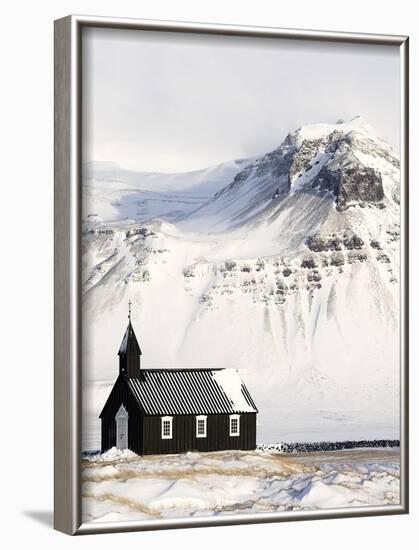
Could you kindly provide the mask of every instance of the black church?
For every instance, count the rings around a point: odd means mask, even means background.
[[[249,392],[236,369],[221,368],[207,369],[141,369],[141,351],[129,315],[128,325],[119,350],[119,374],[101,413],[101,448],[103,452],[115,446],[120,449],[129,449],[140,455],[150,454],[179,453],[189,451],[251,450],[256,448],[256,416],[258,411]]]

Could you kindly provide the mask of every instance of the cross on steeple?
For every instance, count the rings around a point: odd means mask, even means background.
[[[128,304],[128,319],[130,323],[131,321],[131,307],[132,303],[130,299],[129,301]]]

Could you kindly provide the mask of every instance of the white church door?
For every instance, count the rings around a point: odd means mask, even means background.
[[[115,417],[116,425],[116,445],[118,449],[128,449],[128,413],[123,404],[122,404],[117,413]]]

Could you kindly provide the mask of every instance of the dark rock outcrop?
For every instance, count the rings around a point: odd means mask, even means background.
[[[341,266],[345,264],[345,259],[342,253],[338,252],[334,252],[331,257],[330,260],[330,265],[337,266]]]
[[[400,447],[400,440],[395,440],[384,439],[382,440],[369,440],[347,441],[340,441],[334,442],[330,441],[310,442],[287,442],[267,444],[261,444],[257,445],[257,450],[264,452],[269,452],[297,453],[335,451],[348,449],[367,448],[396,448]]]
[[[346,235],[344,236],[343,243],[346,249],[352,250],[356,249],[357,250],[361,249],[364,245],[364,240],[363,242],[362,238],[355,234],[351,234],[353,235]]]
[[[339,251],[342,249],[342,239],[334,234],[330,235],[331,236],[324,237],[317,235],[312,236],[307,239],[306,244],[309,249],[314,252]]]
[[[316,261],[315,260],[313,256],[307,256],[302,259],[301,266],[303,268],[309,269],[313,269],[317,267]]]
[[[346,150],[344,154],[335,156],[333,160],[324,166],[312,183],[312,188],[332,192],[335,197],[337,211],[345,211],[352,204],[357,204],[366,203],[379,204],[384,198],[384,192],[381,174],[377,171],[364,165],[356,159],[352,152]]]

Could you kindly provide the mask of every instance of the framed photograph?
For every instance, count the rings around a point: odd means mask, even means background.
[[[407,513],[408,503],[408,37],[71,16],[55,21],[55,528],[73,534]]]

